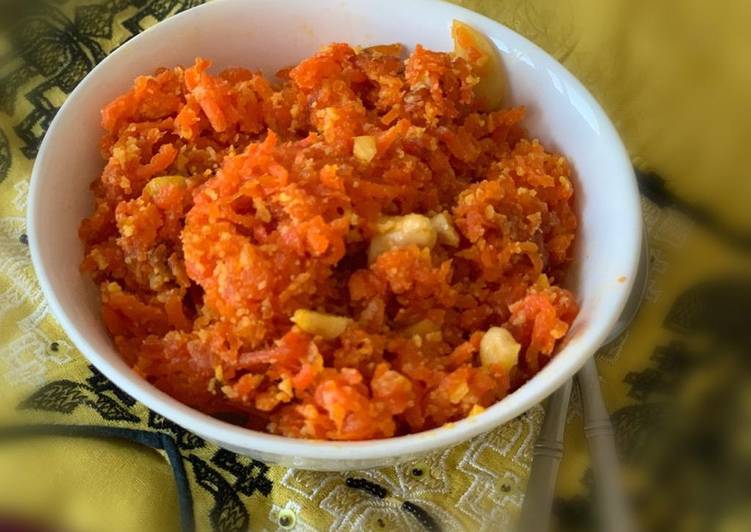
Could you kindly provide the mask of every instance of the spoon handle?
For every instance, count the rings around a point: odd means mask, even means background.
[[[549,524],[558,471],[563,453],[563,439],[568,405],[572,387],[572,381],[568,380],[563,386],[553,393],[547,401],[545,407],[545,417],[541,427],[540,433],[533,449],[533,456],[531,469],[518,527],[520,532],[537,532],[549,530]]]
[[[602,396],[596,364],[593,356],[577,374],[576,379],[580,389],[582,401],[585,437],[587,441],[591,460],[593,476],[595,508],[600,530],[604,532],[632,532],[636,530],[623,488],[616,448],[613,427]]]

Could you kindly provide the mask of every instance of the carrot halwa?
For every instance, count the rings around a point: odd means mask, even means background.
[[[483,80],[472,57],[418,48],[404,60],[401,45],[389,45],[357,50],[345,44],[332,44],[272,80],[244,68],[230,68],[214,76],[206,59],[143,77],[102,110],[104,171],[94,183],[95,209],[79,228],[86,249],[81,269],[99,285],[103,319],[119,352],[134,370],[166,393],[202,411],[252,428],[291,437],[342,440],[383,438],[426,430],[479,412],[522,385],[548,361],[576,315],[578,307],[572,294],[558,285],[570,260],[577,222],[569,162],[524,135],[524,108],[489,109],[475,89]]]

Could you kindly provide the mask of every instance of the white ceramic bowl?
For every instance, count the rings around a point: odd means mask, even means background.
[[[224,447],[269,462],[316,470],[343,470],[388,465],[455,444],[503,424],[538,403],[573,375],[596,350],[615,322],[628,295],[636,272],[642,231],[637,189],[630,161],[613,126],[595,100],[569,72],[537,46],[494,21],[454,5],[427,0],[407,0],[379,2],[368,0],[218,0],[174,16],[127,42],[98,65],[72,92],[48,129],[34,167],[29,195],[28,232],[33,263],[51,310],[80,351],[115,384],[153,410],[197,434]],[[562,151],[573,163],[577,177],[577,200],[581,223],[577,258],[572,284],[582,308],[561,350],[543,370],[518,390],[479,415],[436,430],[378,441],[336,442],[298,440],[252,431],[211,418],[172,399],[135,374],[117,354],[99,316],[97,295],[91,281],[78,274],[83,250],[76,233],[80,220],[90,213],[92,201],[89,185],[100,173],[103,166],[98,150],[101,107],[131,86],[133,78],[162,66],[187,65],[198,55],[213,59],[216,68],[244,66],[273,73],[281,67],[294,64],[332,40],[364,45],[399,42],[411,47],[418,43],[435,50],[452,50],[450,30],[452,19],[467,21],[490,37],[501,51],[510,81],[511,102],[528,106],[527,128],[549,147]]]

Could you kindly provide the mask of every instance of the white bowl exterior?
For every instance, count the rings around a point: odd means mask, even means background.
[[[28,230],[33,262],[51,310],[80,351],[113,382],[144,404],[188,429],[231,450],[283,465],[320,470],[343,470],[388,465],[466,440],[512,419],[546,397],[579,369],[605,338],[625,302],[635,276],[641,237],[641,223],[638,193],[629,159],[614,129],[598,104],[571,74],[538,47],[494,21],[450,4],[426,0],[373,2],[368,0],[321,0],[301,2],[293,0],[218,0],[168,19],[123,45],[92,71],[68,98],[47,131],[34,167],[29,197]],[[208,417],[167,396],[136,375],[117,354],[100,319],[97,296],[91,282],[78,273],[83,249],[76,232],[81,219],[89,214],[92,204],[89,186],[104,166],[97,149],[101,135],[100,108],[132,85],[132,79],[159,67],[192,63],[196,55],[213,59],[216,69],[231,66],[246,66],[273,74],[279,67],[291,65],[332,40],[364,45],[399,41],[412,48],[417,43],[436,50],[451,50],[450,25],[454,17],[470,23],[492,38],[501,53],[510,79],[511,103],[528,106],[527,126],[532,134],[566,155],[573,164],[577,177],[577,200],[581,223],[574,289],[582,308],[562,349],[545,368],[528,383],[480,415],[432,431],[380,441],[339,443],[296,440],[251,431]]]

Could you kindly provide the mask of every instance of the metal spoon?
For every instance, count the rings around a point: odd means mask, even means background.
[[[591,357],[575,377],[579,386],[583,408],[584,430],[590,452],[599,527],[604,532],[632,532],[635,527],[621,484],[613,429],[601,392],[595,359]],[[567,411],[572,385],[570,379],[547,400],[545,408],[546,414],[533,453],[533,460],[518,528],[522,532],[540,532],[549,530],[553,499],[561,459],[563,455],[563,440]],[[637,314],[646,290],[648,278],[649,252],[647,237],[643,234],[639,267],[631,294],[615,326],[606,339],[603,346],[612,342],[624,332]]]

